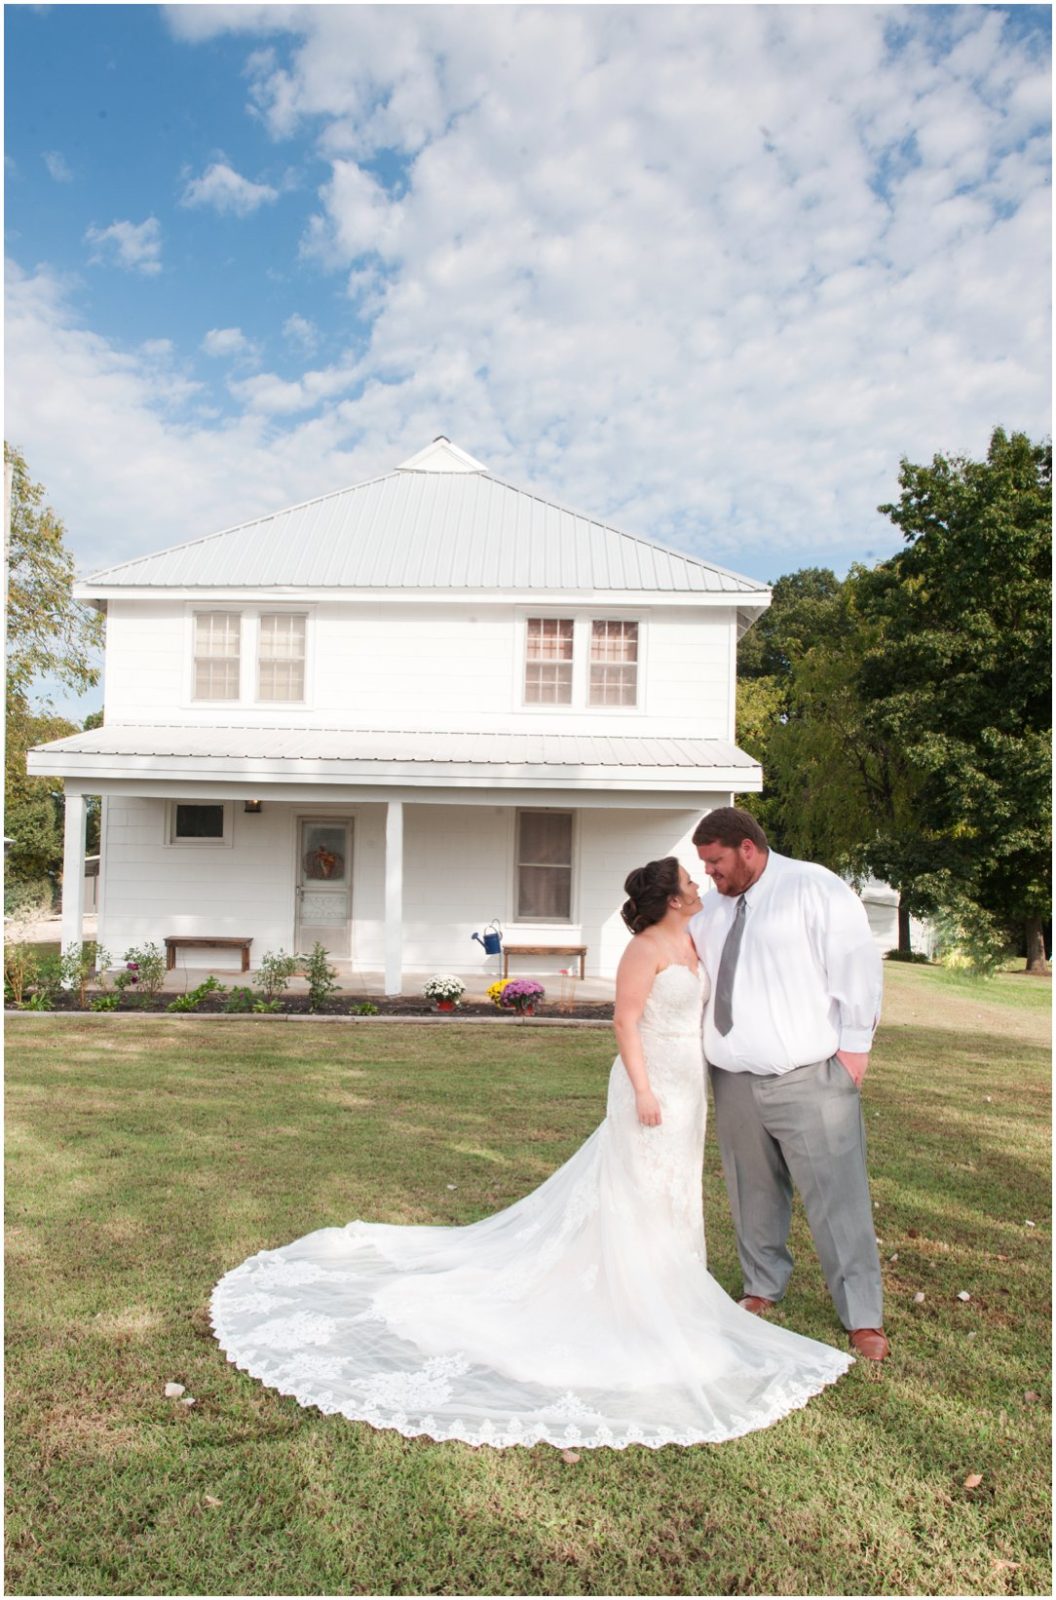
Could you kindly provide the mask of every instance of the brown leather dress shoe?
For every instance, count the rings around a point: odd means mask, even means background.
[[[889,1354],[889,1343],[882,1329],[874,1328],[862,1328],[849,1331],[849,1338],[852,1348],[860,1355],[871,1361],[883,1361]]]
[[[747,1295],[739,1300],[740,1307],[751,1313],[762,1316],[774,1309],[776,1303],[769,1299],[757,1296]]]

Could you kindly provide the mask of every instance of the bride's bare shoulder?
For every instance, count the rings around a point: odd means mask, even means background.
[[[631,973],[640,976],[647,972],[654,976],[664,962],[659,942],[653,937],[651,929],[647,929],[633,937],[628,944],[619,963],[617,977],[622,972]]]

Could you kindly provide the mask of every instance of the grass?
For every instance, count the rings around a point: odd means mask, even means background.
[[[773,1428],[715,1448],[585,1452],[575,1465],[547,1446],[503,1452],[409,1440],[300,1409],[228,1367],[211,1338],[205,1309],[213,1281],[249,1253],[356,1215],[386,1221],[466,1223],[526,1193],[574,1150],[600,1116],[612,1046],[604,1030],[315,1024],[126,1017],[18,1019],[8,1032],[8,1591],[27,1594],[1049,1594],[1048,1180],[1046,1016],[1028,1001],[966,995],[930,968],[887,968],[888,1010],[864,1096],[894,1355],[881,1371],[860,1363],[842,1382]],[[801,1331],[837,1342],[840,1337],[800,1213],[792,1240],[799,1264],[781,1318]],[[717,1154],[709,1135],[704,1191],[712,1271],[731,1292],[740,1288]],[[186,1383],[194,1408],[162,1397],[167,1380]]]

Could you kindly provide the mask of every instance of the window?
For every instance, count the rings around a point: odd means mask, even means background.
[[[592,624],[589,697],[591,705],[637,705],[638,623],[633,621],[595,620]]]
[[[195,614],[194,651],[194,699],[211,701],[238,700],[240,693],[240,658],[241,616],[236,612],[200,612]]]
[[[570,921],[571,916],[572,852],[573,818],[571,813],[522,811],[518,813],[517,836],[517,853],[516,916],[520,920]]]
[[[525,702],[531,704],[570,704],[572,700],[572,679],[574,626],[573,619],[529,618],[527,622],[527,638],[525,688]]]
[[[261,613],[259,625],[258,665],[258,699],[270,701],[300,702],[304,700],[305,673],[306,616],[286,613]]]
[[[211,803],[172,802],[170,809],[169,842],[175,844],[202,845],[222,845],[228,843],[230,836],[230,806],[222,802]]]

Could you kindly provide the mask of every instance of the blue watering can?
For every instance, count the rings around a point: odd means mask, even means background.
[[[486,927],[482,936],[479,932],[472,933],[471,938],[482,945],[486,956],[499,955],[502,949],[501,926],[496,919]]]

